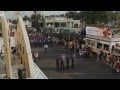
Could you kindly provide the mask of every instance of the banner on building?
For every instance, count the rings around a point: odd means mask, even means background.
[[[104,37],[110,37],[108,38],[112,37],[112,30],[108,28],[104,28],[98,27],[87,26],[86,29],[86,34],[89,35],[97,36]]]

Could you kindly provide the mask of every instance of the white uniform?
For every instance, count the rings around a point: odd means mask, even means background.
[[[47,43],[45,46],[44,44],[44,48],[48,48],[48,47]]]
[[[84,50],[85,46],[86,45],[82,44],[82,50]]]

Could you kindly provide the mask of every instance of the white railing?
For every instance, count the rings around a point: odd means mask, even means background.
[[[34,75],[33,79],[48,79],[45,75],[33,61],[33,66],[34,70],[33,68],[34,72]]]

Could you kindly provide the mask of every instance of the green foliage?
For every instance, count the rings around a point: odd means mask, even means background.
[[[12,20],[13,25],[14,24],[17,24],[17,20],[13,19],[15,20]]]
[[[33,27],[37,28],[37,31],[40,32],[41,32],[40,26],[41,27],[46,26],[45,25],[45,19],[42,15],[38,13],[38,15],[36,11],[33,12],[35,13],[31,15],[31,20]],[[41,23],[42,21],[43,25]],[[41,25],[42,25],[43,26],[41,26]]]
[[[40,30],[39,25],[39,20],[41,20],[41,15],[40,14],[36,15],[36,13],[35,13],[31,15],[31,19],[33,27],[37,28],[37,32],[41,31]]]
[[[102,24],[100,23],[108,24],[110,22],[115,21],[120,19],[120,12],[118,11],[115,12],[111,11],[83,11],[79,12],[73,11],[68,11],[65,16],[69,18],[77,19],[83,21],[85,21],[87,25],[88,24]]]
[[[24,16],[23,19],[24,21],[28,21],[26,20],[30,21],[30,17],[26,16]]]

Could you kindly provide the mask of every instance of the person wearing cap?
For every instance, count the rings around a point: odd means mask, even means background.
[[[46,44],[44,45],[45,53],[47,54],[48,45]]]

